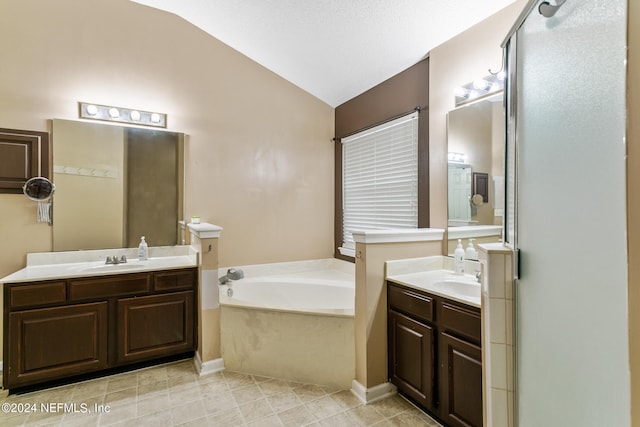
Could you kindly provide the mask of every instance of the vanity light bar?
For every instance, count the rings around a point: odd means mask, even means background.
[[[504,89],[505,72],[503,71],[496,74],[492,74],[483,78],[475,80],[463,86],[460,86],[454,89],[455,103],[456,107],[498,92]]]
[[[159,113],[109,106],[89,103],[79,102],[79,114],[80,118],[115,122],[162,128],[167,128],[167,115],[163,113]]]
[[[448,160],[449,162],[460,163],[465,163],[466,161],[466,156],[464,153],[448,152]]]

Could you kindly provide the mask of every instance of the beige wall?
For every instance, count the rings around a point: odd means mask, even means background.
[[[58,136],[53,145],[54,165],[66,168],[81,168],[107,170],[113,174],[109,177],[98,177],[69,173],[54,173],[53,180],[56,184],[53,234],[53,242],[55,250],[98,249],[123,247],[124,201],[125,172],[124,167],[124,135],[123,128],[115,126],[100,126],[101,132],[94,132],[94,124],[72,122],[64,120],[56,120],[53,124],[53,133]],[[82,200],[76,200],[74,195],[83,194]],[[83,144],[72,144],[80,140]]]
[[[425,242],[381,243],[366,244],[362,243],[356,243],[356,252],[359,256],[356,261],[355,340],[356,372],[356,380],[367,389],[387,382],[388,378],[387,365],[387,300],[385,276],[385,261],[441,255],[442,241],[427,241]]]
[[[430,199],[430,227],[447,229],[447,113],[455,107],[454,88],[489,74],[489,70],[496,72],[501,69],[502,59],[502,49],[499,47],[527,0],[520,0],[501,11],[430,51],[429,104],[429,118],[430,122],[429,137]]]
[[[627,147],[627,193],[628,259],[629,263],[628,274],[629,340],[630,354],[632,425],[636,427],[640,426],[640,260],[640,196],[637,186],[640,181],[640,121],[636,119],[640,116],[640,4],[634,0],[628,2],[628,73],[627,77],[628,93],[628,109],[627,116],[632,119],[628,120]]]
[[[186,213],[224,227],[220,242],[220,266],[332,257],[333,251],[333,138],[334,120],[331,107],[269,71],[176,16],[125,0],[3,0],[0,16],[0,127],[47,131],[53,118],[78,119],[78,100],[168,113],[168,129],[189,135]],[[51,226],[35,223],[36,205],[23,195],[0,195],[0,278],[25,266],[26,253],[48,251],[52,248]]]
[[[333,109],[176,16],[124,0],[101,1],[95,0],[9,0],[3,2],[0,18],[0,52],[4,61],[0,73],[0,127],[49,131],[49,120],[54,118],[77,119],[78,100],[164,112],[168,114],[169,129],[187,133],[190,140],[190,163],[187,168],[187,215],[200,215],[202,219],[225,227],[220,243],[220,262],[223,266],[332,256],[333,180]],[[36,205],[20,196],[2,195],[2,214],[22,219],[19,224],[0,221],[0,235],[19,237],[3,240],[0,250],[0,277],[24,265],[24,254],[33,250],[49,250],[51,246],[51,229],[39,224],[36,235],[27,240],[20,227],[31,227]]]

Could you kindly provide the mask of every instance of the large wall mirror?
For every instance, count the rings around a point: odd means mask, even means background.
[[[137,247],[141,236],[145,236],[150,246],[169,246],[178,244],[180,237],[179,221],[183,220],[184,150],[184,134],[165,131],[58,119],[53,119],[53,181],[56,187],[53,210],[53,251]]]
[[[504,154],[505,142],[504,137],[505,121],[503,101],[503,91],[497,94],[454,109],[448,113],[448,126],[447,131],[449,158],[448,169],[448,215],[449,253],[453,252],[458,238],[466,239],[473,238],[477,243],[500,241],[502,232],[502,219],[504,199]]]

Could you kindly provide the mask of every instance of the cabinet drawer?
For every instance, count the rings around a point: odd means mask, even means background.
[[[388,285],[388,305],[395,310],[412,316],[425,321],[432,321],[433,317],[433,300],[428,296],[403,288],[393,285]]]
[[[65,302],[67,295],[65,281],[57,282],[17,286],[10,287],[10,308],[22,308],[30,306],[35,306],[59,303]]]
[[[478,342],[481,340],[481,318],[479,312],[472,311],[459,306],[443,302],[442,305],[442,318],[441,316],[442,325],[445,330],[452,331]]]
[[[151,290],[150,274],[137,274],[77,280],[70,281],[70,297],[71,301],[100,298],[129,295],[148,292]]]
[[[193,289],[196,282],[195,279],[195,270],[191,269],[189,270],[181,270],[158,273],[154,274],[154,290],[160,290],[189,289]]]

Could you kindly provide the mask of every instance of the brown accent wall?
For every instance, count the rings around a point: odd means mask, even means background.
[[[336,248],[341,244],[342,236],[342,160],[340,139],[409,113],[417,108],[421,110],[419,122],[418,139],[419,149],[418,170],[418,191],[419,195],[418,208],[418,227],[429,227],[429,109],[429,59],[426,58],[404,71],[335,108],[335,217],[334,235],[337,258],[350,259],[340,255]]]

